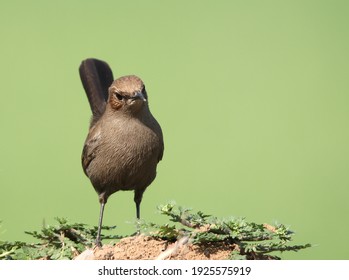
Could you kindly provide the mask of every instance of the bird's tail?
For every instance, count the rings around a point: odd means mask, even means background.
[[[92,58],[90,58],[83,61],[82,62],[79,68],[80,77],[88,99],[93,115],[91,126],[93,124],[101,117],[105,110],[106,106],[106,102],[108,98],[108,87],[112,84],[113,80],[113,74],[111,69],[107,63],[103,61]]]

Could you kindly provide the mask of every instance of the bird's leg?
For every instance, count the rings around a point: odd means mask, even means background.
[[[137,226],[137,234],[140,234],[140,226],[139,222],[140,218],[140,205],[141,203],[144,190],[135,190],[134,199],[134,201],[136,205],[136,210]]]
[[[101,231],[102,225],[103,215],[105,204],[105,202],[100,202],[100,211],[98,227],[97,237],[95,242],[96,246],[101,247],[102,247],[101,238]]]

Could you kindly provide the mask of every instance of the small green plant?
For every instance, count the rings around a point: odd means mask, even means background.
[[[292,235],[295,234],[282,224],[271,225],[265,224],[259,224],[252,222],[248,222],[243,218],[228,218],[221,219],[204,213],[200,211],[193,213],[190,209],[177,206],[173,203],[169,203],[158,207],[160,213],[170,217],[170,221],[174,222],[174,225],[164,224],[166,225],[157,225],[153,223],[145,223],[141,226],[145,232],[149,232],[154,237],[171,241],[175,241],[184,236],[189,236],[192,243],[202,245],[216,243],[234,244],[238,246],[239,250],[233,250],[231,253],[231,259],[280,259],[273,253],[288,251],[296,251],[310,247],[310,244],[300,245],[288,245],[292,240]],[[178,223],[181,227],[177,227]]]
[[[82,223],[69,223],[65,218],[54,218],[59,223],[54,226],[47,226],[42,228],[40,232],[36,231],[26,233],[41,241],[37,243],[27,243],[18,241],[14,242],[10,242],[0,241],[0,259],[19,259],[23,260],[30,259],[47,259],[56,260],[71,259],[89,247],[93,247],[95,238],[97,233],[97,227],[90,227]],[[102,239],[116,239],[121,238],[120,236],[105,235]],[[116,227],[103,226],[103,231],[110,231]]]

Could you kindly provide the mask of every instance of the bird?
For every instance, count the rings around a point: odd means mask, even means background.
[[[101,232],[104,209],[109,197],[117,191],[134,191],[134,200],[136,207],[136,219],[140,220],[140,206],[144,192],[156,177],[157,164],[163,158],[164,146],[162,128],[150,112],[148,95],[143,81],[137,75],[129,75],[120,77],[114,80],[111,68],[105,61],[93,58],[89,58],[82,61],[79,70],[81,81],[87,96],[92,113],[87,137],[84,143],[81,160],[84,173],[90,180],[98,196],[100,207],[97,235],[95,243],[98,247],[102,247],[101,238]]]

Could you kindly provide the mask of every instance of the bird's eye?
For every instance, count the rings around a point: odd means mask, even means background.
[[[116,96],[118,100],[122,100],[123,98],[123,96],[117,93],[115,93],[115,97]]]

